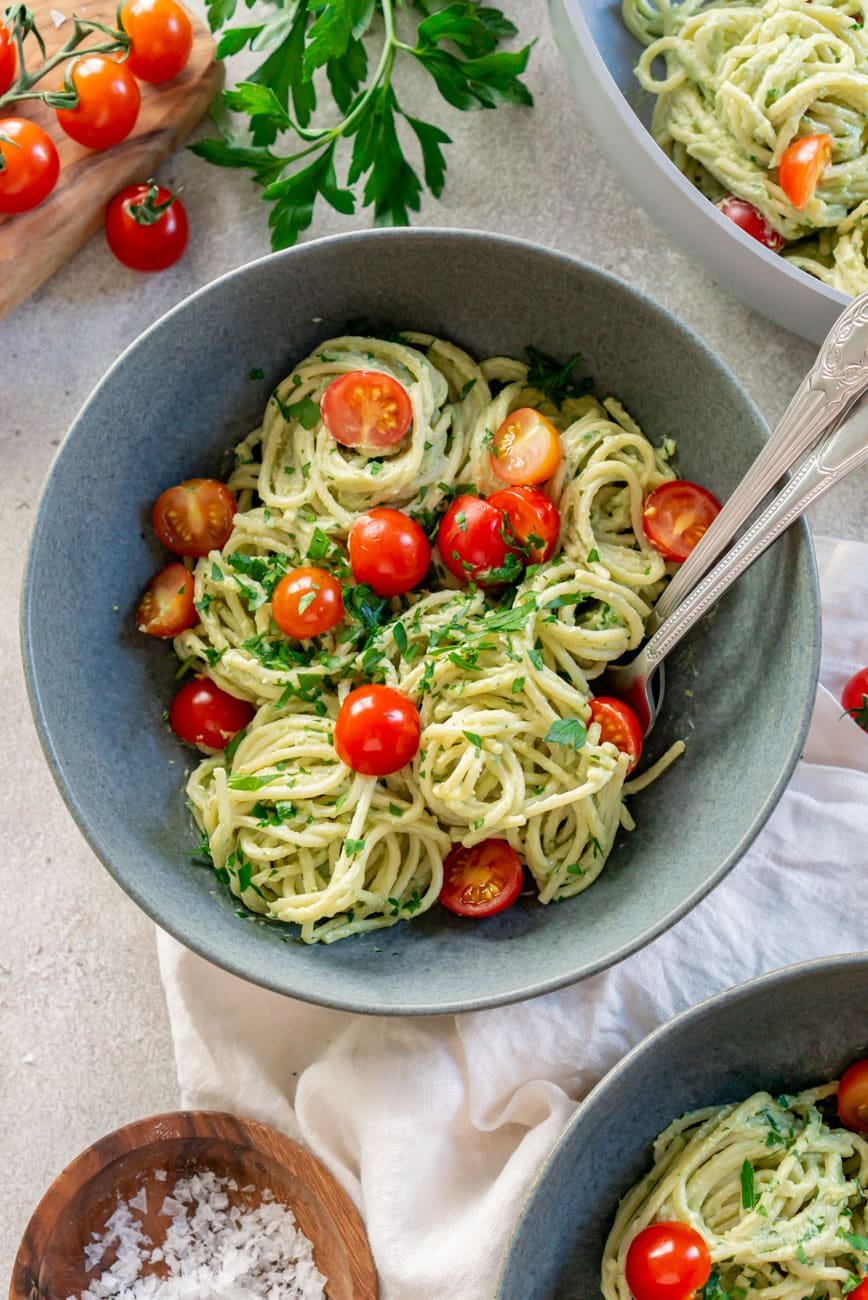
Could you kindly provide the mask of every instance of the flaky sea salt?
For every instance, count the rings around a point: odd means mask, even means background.
[[[121,1201],[100,1234],[84,1248],[88,1272],[97,1269],[105,1259],[113,1260],[80,1296],[70,1296],[67,1300],[325,1300],[325,1282],[314,1263],[311,1243],[297,1227],[291,1210],[278,1202],[270,1191],[262,1192],[262,1203],[254,1207],[231,1205],[226,1191],[238,1190],[235,1182],[207,1172],[176,1181],[160,1210],[169,1221],[164,1240],[156,1246],[145,1234],[133,1211],[147,1212],[144,1188],[129,1201]],[[142,1274],[142,1268],[159,1263],[161,1275]]]

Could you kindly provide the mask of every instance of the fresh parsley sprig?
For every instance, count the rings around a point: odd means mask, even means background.
[[[208,15],[212,29],[222,31],[216,52],[221,59],[247,48],[266,57],[248,79],[222,94],[222,137],[202,140],[192,146],[193,152],[219,166],[248,169],[272,206],[269,218],[274,249],[291,246],[310,225],[319,198],[347,216],[356,212],[356,186],[361,188],[361,206],[372,208],[376,225],[405,225],[420,206],[423,183],[417,169],[420,160],[425,185],[436,198],[442,193],[446,169],[444,150],[451,138],[436,124],[413,117],[400,106],[393,79],[397,61],[413,59],[430,75],[442,97],[457,110],[492,109],[503,103],[532,105],[532,96],[520,78],[527,65],[531,44],[517,51],[502,50],[501,44],[518,33],[516,27],[499,9],[470,0],[458,0],[443,7],[434,0],[268,0],[272,12],[261,22],[230,27],[238,0],[209,0]],[[322,87],[322,71],[341,117],[334,125],[312,125]],[[413,9],[422,13],[412,44],[401,39],[396,28],[396,11]],[[375,25],[380,26],[377,63],[369,70],[369,38]],[[337,154],[339,141],[349,141],[348,159]],[[416,165],[405,154],[405,144],[414,150]],[[276,151],[285,139],[290,143],[288,152]],[[343,184],[338,180],[338,167],[346,168]]]

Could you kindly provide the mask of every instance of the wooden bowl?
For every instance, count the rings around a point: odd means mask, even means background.
[[[144,1186],[149,1213],[137,1215],[156,1246],[162,1242],[167,1222],[156,1213],[177,1178],[208,1170],[236,1180],[240,1189],[252,1186],[256,1191],[234,1197],[251,1205],[266,1187],[291,1208],[299,1228],[312,1243],[316,1266],[327,1279],[326,1292],[330,1300],[376,1300],[379,1285],[363,1224],[349,1197],[319,1161],[297,1144],[264,1125],[221,1112],[193,1111],[168,1113],[131,1123],[104,1137],[80,1154],[55,1180],[33,1214],[17,1253],[9,1293],[10,1300],[64,1300],[85,1290],[98,1272],[86,1272],[84,1249],[94,1232],[100,1233],[119,1199],[130,1199]],[[157,1180],[156,1171],[167,1171],[166,1181]],[[112,1262],[113,1254],[106,1253],[104,1268]]]

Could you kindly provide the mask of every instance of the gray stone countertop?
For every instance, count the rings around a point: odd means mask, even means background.
[[[4,1176],[0,1190],[0,1259],[10,1263],[29,1214],[55,1174],[86,1145],[123,1122],[178,1105],[178,1089],[151,923],[119,890],[86,847],[57,794],[34,733],[23,684],[18,645],[18,600],[26,547],[41,486],[55,450],[81,403],[121,350],[162,313],[205,282],[268,251],[266,210],[252,184],[238,173],[215,169],[183,151],[169,159],[159,177],[183,188],[192,231],[190,251],[176,269],[145,278],[116,265],[99,233],[79,255],[0,326],[0,437],[5,468],[0,483],[0,525],[6,562],[0,640],[6,694],[0,762],[3,899],[0,927],[0,1124]],[[771,422],[779,416],[815,354],[813,347],[743,307],[664,237],[616,179],[575,108],[548,29],[544,0],[505,0],[525,36],[540,34],[528,74],[537,107],[459,115],[439,101],[433,111],[453,137],[444,200],[424,202],[420,223],[508,232],[567,251],[617,274],[650,293],[693,328],[726,360]],[[862,473],[822,502],[813,517],[815,529],[832,535],[868,539],[868,477]],[[328,209],[317,214],[310,237],[366,224],[367,216],[347,220]],[[75,583],[74,557],[69,557],[69,601],[90,599]],[[95,466],[93,509],[99,510],[99,477]]]

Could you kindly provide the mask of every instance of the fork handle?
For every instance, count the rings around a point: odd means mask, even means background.
[[[815,501],[844,477],[868,462],[868,400],[859,403],[807,458],[766,509],[717,564],[682,601],[653,635],[641,653],[645,671],[650,673],[678,643],[687,632],[716,602],[720,597],[777,538],[794,521]]]
[[[838,318],[821,347],[812,369],[808,372],[764,448],[710,527],[673,577],[647,623],[651,634],[672,614],[734,538],[772,488],[794,464],[832,428],[843,413],[868,387],[868,292],[853,301]]]

